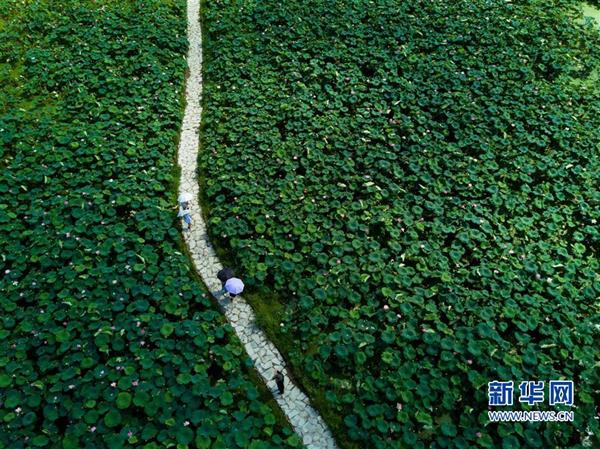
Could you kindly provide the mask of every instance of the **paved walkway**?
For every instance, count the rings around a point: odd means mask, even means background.
[[[320,416],[310,405],[307,397],[299,388],[290,382],[283,358],[277,349],[267,338],[263,331],[255,325],[254,311],[239,295],[234,303],[220,294],[221,284],[215,275],[222,267],[209,241],[198,203],[194,201],[192,205],[193,226],[191,231],[184,231],[184,238],[190,250],[196,269],[209,289],[217,299],[223,310],[260,374],[269,387],[281,408],[308,449],[338,449],[328,428]],[[179,147],[179,164],[182,170],[179,192],[190,192],[196,199],[199,195],[199,186],[197,180],[197,159],[199,147],[199,129],[201,116],[202,62],[201,33],[199,18],[199,0],[188,0],[188,33],[189,49],[188,54],[189,76],[186,87],[186,105]],[[279,395],[272,379],[277,368],[283,372],[286,380],[284,396]]]

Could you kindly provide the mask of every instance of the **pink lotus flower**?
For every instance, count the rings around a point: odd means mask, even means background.
[[[96,427],[94,426],[93,425],[90,429],[91,432],[95,432],[96,431]]]
[[[138,380],[134,380],[133,382],[132,380],[132,386],[138,386],[139,382]]]
[[[481,438],[482,437],[482,433],[481,432],[477,432],[476,434],[477,438]]]
[[[383,306],[383,309],[387,311],[388,309],[389,311],[389,307],[387,304]]]
[[[127,435],[129,439],[130,438],[133,436],[133,432],[132,431],[128,431]]]

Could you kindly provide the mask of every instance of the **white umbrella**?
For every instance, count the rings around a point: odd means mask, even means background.
[[[184,192],[179,195],[178,200],[179,203],[187,202],[191,201],[193,197],[191,193],[187,192]]]
[[[225,284],[225,289],[228,293],[236,295],[241,293],[244,289],[244,285],[242,281],[238,278],[233,277],[233,278],[228,279],[226,283]]]

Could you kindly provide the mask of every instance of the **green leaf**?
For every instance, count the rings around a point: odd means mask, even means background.
[[[37,417],[37,415],[33,412],[29,412],[23,416],[23,424],[28,425],[26,426],[30,425],[36,421]]]
[[[148,401],[149,401],[150,397],[146,392],[139,390],[138,392],[137,390],[133,399],[133,403],[137,406],[143,407]]]
[[[221,404],[226,405],[224,406],[231,405],[233,402],[233,396],[231,392],[227,391],[221,395]]]
[[[457,429],[455,425],[451,423],[447,422],[443,422],[440,426],[441,430],[444,435],[453,437],[457,435]]]
[[[393,290],[388,287],[383,287],[381,290],[383,296],[388,298],[393,296]]]
[[[79,441],[77,437],[73,435],[69,435],[62,439],[62,449],[79,449],[80,445]]]
[[[238,447],[242,448],[246,448],[248,446],[249,442],[249,437],[247,433],[243,432],[236,432],[234,435],[234,439]]]
[[[275,418],[273,414],[266,414],[264,420],[266,425],[274,425],[276,422]]]
[[[0,388],[5,388],[11,385],[12,383],[12,377],[8,375],[4,374],[3,374],[1,375],[0,376]]]
[[[121,422],[121,415],[118,410],[111,410],[105,415],[104,420],[104,424],[108,427],[110,428],[118,426]]]
[[[505,449],[519,449],[520,447],[519,441],[515,436],[509,435],[511,436],[505,436],[502,440],[502,448]]]
[[[208,436],[197,435],[195,440],[195,444],[197,447],[197,449],[209,449],[211,444],[211,440]]]
[[[194,432],[188,427],[182,426],[177,430],[176,435],[176,439],[179,444],[187,445],[188,444],[194,439]]]
[[[396,338],[396,336],[393,330],[385,330],[381,335],[381,340],[388,344],[391,344],[395,342]]]
[[[160,330],[160,333],[165,337],[169,337],[174,331],[174,327],[173,325],[169,323],[164,323],[166,324],[163,324]]]
[[[316,299],[317,299],[321,301],[325,300],[327,298],[327,294],[324,289],[318,288],[313,291],[313,294]]]
[[[176,379],[177,383],[184,385],[190,383],[192,378],[190,374],[188,373],[182,373],[178,375]]]
[[[392,364],[393,360],[393,355],[391,351],[387,350],[385,350],[382,354],[381,358],[383,362],[388,364]]]
[[[426,413],[421,411],[417,411],[415,414],[415,417],[417,421],[427,426],[428,427],[432,426],[433,423],[432,418],[429,414]]]
[[[130,393],[126,392],[120,392],[117,397],[116,402],[118,408],[120,409],[124,409],[129,407],[131,403],[132,397]]]
[[[64,342],[69,340],[70,335],[68,331],[64,329],[62,329],[55,333],[55,335],[56,341],[60,343]]]
[[[49,438],[44,435],[36,435],[32,440],[32,444],[37,447],[42,447],[46,446],[49,442]]]

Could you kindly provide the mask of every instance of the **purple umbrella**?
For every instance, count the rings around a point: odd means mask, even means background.
[[[242,281],[238,278],[233,277],[233,278],[228,279],[226,283],[225,284],[225,290],[229,293],[235,295],[239,294],[243,291],[244,287],[244,285]]]

